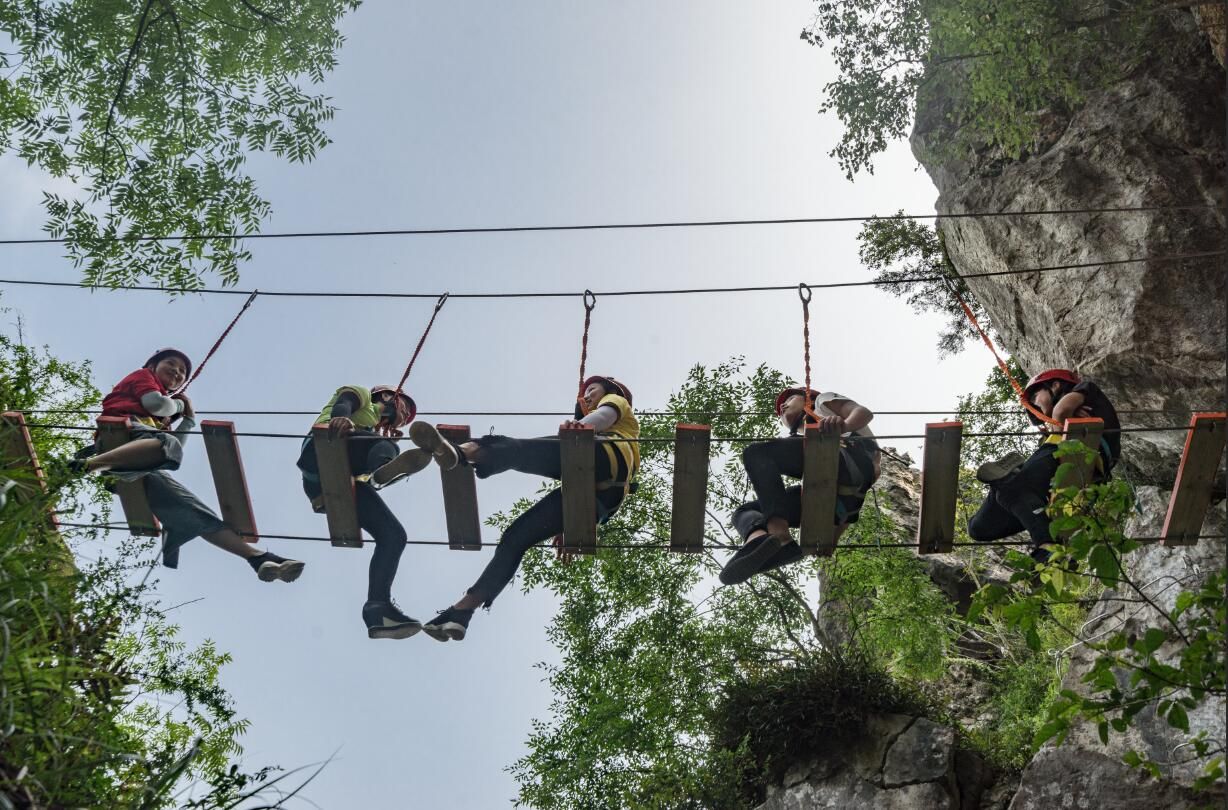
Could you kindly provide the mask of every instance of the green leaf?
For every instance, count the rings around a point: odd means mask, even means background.
[[[1189,723],[1187,714],[1184,708],[1178,704],[1174,703],[1167,714],[1167,722],[1173,727],[1187,733],[1189,732]]]

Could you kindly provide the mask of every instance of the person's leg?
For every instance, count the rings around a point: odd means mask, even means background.
[[[801,558],[801,550],[788,531],[789,527],[800,525],[801,511],[801,485],[782,488],[777,508],[781,513],[770,519],[765,518],[760,503],[753,501],[743,505],[734,514],[734,525],[746,542],[724,566],[719,576],[721,583],[729,585],[743,583],[757,573],[787,564]]]
[[[162,443],[154,438],[140,438],[128,442],[112,450],[92,456],[84,461],[84,469],[89,472],[104,472],[111,469],[120,469],[137,470],[156,467],[163,463],[166,458]]]
[[[1024,527],[1018,519],[998,502],[996,490],[991,487],[979,509],[968,522],[969,537],[978,542],[990,542],[1002,539],[1022,531]]]
[[[1041,447],[1024,464],[1018,472],[993,486],[996,502],[1014,517],[1022,527],[1027,530],[1034,546],[1052,542],[1050,531],[1051,520],[1047,512],[1052,481],[1057,469],[1056,445],[1047,444]]]
[[[557,438],[549,437],[529,439],[519,439],[502,436],[483,436],[462,446],[464,457],[474,468],[477,478],[485,478],[510,470],[514,470],[557,480],[561,479],[561,463],[560,446]]]
[[[801,478],[804,464],[803,441],[799,436],[750,444],[743,450],[743,463],[765,518],[765,529],[767,533],[780,537],[786,536],[789,527],[798,525],[787,517],[791,509],[790,498],[786,493],[783,476]]]
[[[396,575],[401,557],[406,546],[407,535],[400,522],[376,492],[368,485],[359,483],[355,487],[355,497],[359,525],[373,537],[375,547],[370,561],[367,600],[385,602],[391,600],[391,587]]]

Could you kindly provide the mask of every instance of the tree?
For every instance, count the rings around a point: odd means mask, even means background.
[[[936,148],[950,152],[990,147],[1013,159],[1031,148],[1045,126],[1043,110],[1062,114],[1080,103],[1088,91],[1128,75],[1134,64],[1155,48],[1162,30],[1159,12],[1175,6],[1166,0],[1121,0],[1117,2],[1028,0],[817,0],[815,20],[800,36],[810,44],[830,49],[839,75],[825,86],[821,111],[836,111],[846,129],[832,153],[850,179],[860,171],[873,172],[873,160],[891,141],[908,136],[918,106],[934,105],[957,136]]]
[[[84,269],[88,283],[115,285],[147,280],[174,287],[199,288],[210,272],[231,284],[238,279],[238,264],[251,256],[231,234],[255,234],[271,209],[243,168],[249,151],[267,151],[295,162],[309,161],[329,140],[322,127],[335,113],[326,96],[305,92],[302,83],[319,84],[334,66],[341,39],[336,24],[359,0],[127,0],[13,0],[0,5],[0,30],[10,42],[0,57],[0,153],[10,152],[53,177],[72,180],[76,194],[43,193],[49,235],[64,239],[68,257]],[[157,241],[178,234],[187,240]]]

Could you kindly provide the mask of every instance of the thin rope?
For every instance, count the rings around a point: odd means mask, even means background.
[[[1141,257],[1095,262],[1074,263],[965,274],[960,278],[968,279],[1099,268],[1142,263],[1212,258],[1224,255],[1223,250]],[[114,291],[141,291],[165,293],[186,293],[228,295],[247,295],[251,290],[216,288],[199,288],[141,285],[124,285],[108,286],[78,282],[65,282],[28,279],[0,279],[0,284]],[[730,287],[676,288],[602,291],[604,297],[765,292],[793,290],[796,284]],[[291,290],[271,291],[259,291],[265,297],[408,299],[435,299],[440,293],[397,292],[295,291]],[[807,285],[814,289],[865,287],[884,287],[922,282],[945,281],[946,275],[925,275],[879,281],[858,281],[815,283]],[[449,298],[460,299],[539,298],[571,298],[581,293],[572,292],[498,292],[452,293]]]
[[[422,349],[437,316],[449,297],[449,293],[445,292],[438,299],[436,303],[432,314],[424,331],[421,336],[406,368],[396,387],[396,394],[399,395],[403,392],[403,387],[411,372],[412,368]]]
[[[819,418],[813,409],[811,387],[810,348],[809,313],[809,306],[812,296],[812,291],[808,285],[801,283],[798,287],[798,294],[802,304],[803,314],[804,377],[804,393],[803,410],[805,414],[811,417],[817,422]]]
[[[213,345],[187,382],[176,393],[183,393],[202,372],[210,358],[214,355],[239,320],[255,300],[259,293],[258,290],[253,290],[238,312]]]
[[[959,304],[967,318],[977,331],[985,345],[989,348],[1000,370],[1004,374],[1017,395],[1021,406],[1029,413],[1046,423],[1062,428],[1061,422],[1035,408],[1028,399],[1026,392],[1011,372],[1008,366],[998,353],[991,339],[982,327],[969,306],[952,283],[949,278],[944,277],[948,288]]]
[[[163,236],[129,235],[99,238],[101,242],[147,243],[152,242],[193,242],[217,240],[239,240],[428,235],[588,231],[806,224],[935,219],[993,218],[1172,211],[1208,210],[1220,207],[1209,203],[1145,206],[978,212],[871,215],[758,219],[745,219],[557,225],[373,229],[338,231],[312,231],[257,233],[178,234]],[[64,244],[73,240],[69,237],[9,238],[0,240],[0,245]]]
[[[583,302],[585,310],[581,354],[579,368],[579,377],[577,401],[583,414],[587,415],[589,411],[584,399],[584,386],[592,311],[596,304],[596,295],[590,290],[586,289],[583,295]]]

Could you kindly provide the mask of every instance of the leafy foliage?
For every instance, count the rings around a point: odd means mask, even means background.
[[[1092,665],[1082,679],[1083,689],[1063,689],[1051,705],[1034,741],[1037,746],[1051,740],[1060,744],[1078,722],[1095,723],[1102,742],[1107,743],[1111,733],[1125,733],[1143,711],[1152,710],[1172,727],[1186,734],[1191,760],[1202,760],[1204,770],[1196,785],[1205,788],[1224,778],[1224,751],[1210,740],[1206,730],[1192,733],[1188,713],[1212,697],[1223,698],[1227,693],[1222,657],[1225,640],[1225,590],[1228,578],[1223,568],[1210,572],[1194,587],[1175,590],[1173,582],[1140,582],[1132,575],[1127,557],[1141,545],[1123,534],[1133,501],[1129,486],[1118,480],[1081,487],[1072,483],[1055,487],[1051,532],[1066,539],[1039,573],[1040,586],[1028,593],[992,584],[976,596],[975,612],[989,611],[1021,633],[1034,651],[1043,647],[1037,628],[1047,604],[1074,603],[1100,592],[1102,605],[1126,606],[1146,624],[1141,632],[1122,618],[1108,621],[1109,627],[1064,627],[1067,644],[1085,647],[1095,655]],[[1058,481],[1077,481],[1077,463],[1092,463],[1095,453],[1077,442],[1064,442],[1059,452]],[[1129,751],[1123,760],[1158,777],[1166,763],[1156,763],[1145,752]],[[1024,582],[1036,577],[1031,559],[1017,554],[1010,560],[1017,570],[1011,581]]]
[[[859,256],[866,268],[877,273],[875,280],[882,290],[898,297],[904,297],[916,313],[936,312],[945,318],[946,324],[939,336],[938,346],[940,357],[959,353],[969,340],[980,340],[979,334],[967,318],[951,289],[957,291],[989,334],[993,334],[988,315],[979,304],[964,280],[954,269],[943,244],[941,235],[935,228],[913,220],[873,218],[865,222],[858,236],[860,244]]]
[[[1168,5],[1164,0],[1127,0],[1111,3],[1032,0],[817,0],[815,20],[800,36],[809,43],[830,50],[839,76],[825,86],[821,111],[835,111],[846,129],[832,153],[850,179],[860,171],[873,172],[873,160],[892,141],[908,136],[919,103],[940,106],[947,124],[956,134],[941,147],[950,150],[990,147],[1013,159],[1032,147],[1045,125],[1043,111],[1063,113],[1081,102],[1090,88],[1103,86],[1129,73],[1134,64],[1161,42],[1157,11]]]
[[[114,285],[146,280],[191,289],[203,286],[203,275],[213,271],[229,284],[237,280],[239,263],[250,256],[230,234],[254,234],[271,209],[242,168],[250,151],[267,151],[295,162],[307,162],[329,141],[322,127],[334,113],[326,97],[305,92],[301,82],[319,83],[334,66],[341,39],[336,27],[341,15],[358,6],[358,0],[239,0],[142,0],[133,4],[108,0],[14,0],[0,5],[0,28],[14,53],[0,53],[0,153],[11,152],[34,167],[75,184],[74,194],[44,192],[48,234],[65,238],[68,255],[92,283]],[[157,241],[177,233],[191,237],[185,241]]]

